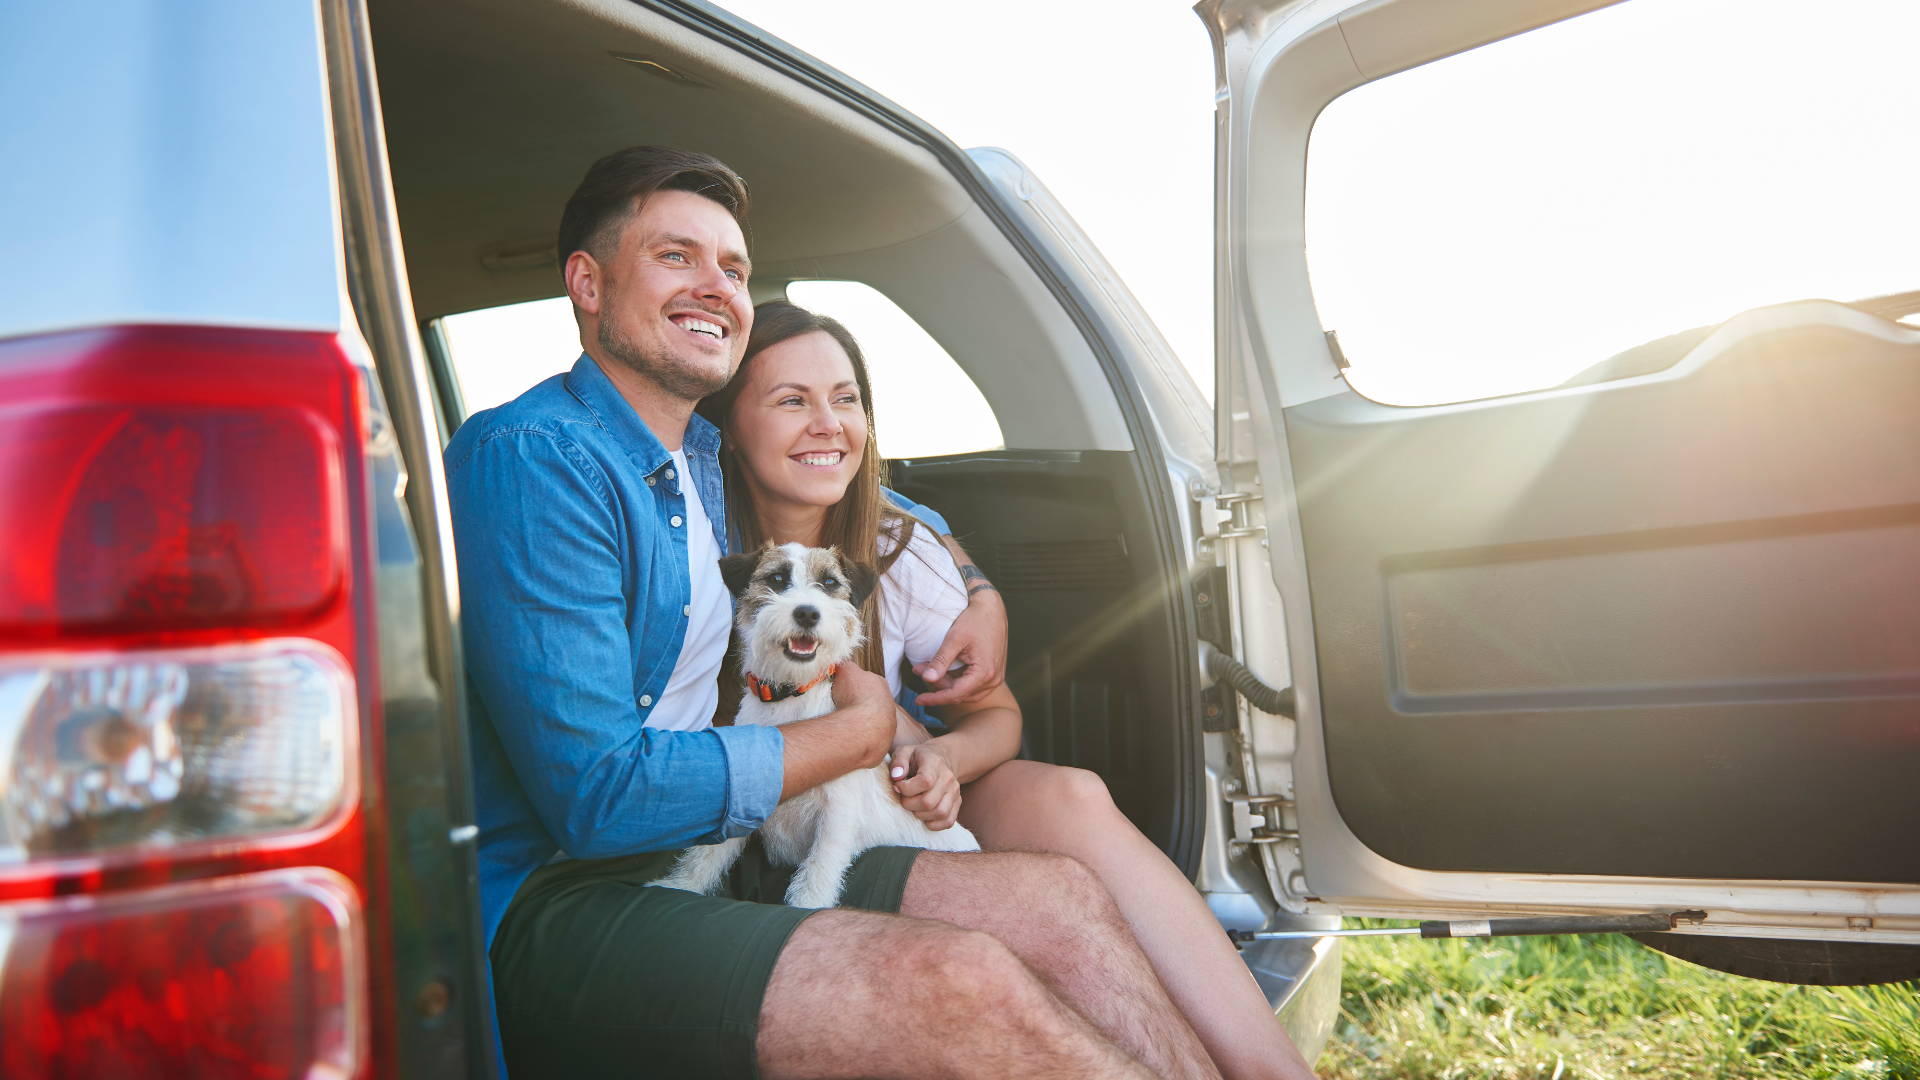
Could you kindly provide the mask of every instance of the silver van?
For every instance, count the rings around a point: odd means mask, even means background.
[[[106,0],[0,8],[0,710],[0,1075],[486,1076],[494,1069],[475,901],[457,593],[440,452],[471,394],[447,318],[561,295],[552,242],[559,207],[589,161],[620,145],[667,142],[716,154],[752,184],[756,297],[805,281],[859,282],[883,293],[949,353],[991,409],[1005,447],[893,461],[894,486],[945,513],[1005,595],[1013,629],[1008,678],[1026,713],[1026,755],[1097,771],[1138,826],[1193,877],[1310,1058],[1328,1038],[1339,991],[1340,916],[1428,920],[1434,934],[1644,927],[1646,944],[1739,975],[1822,984],[1920,977],[1920,337],[1912,294],[1773,306],[1609,357],[1554,385],[1463,401],[1387,405],[1358,393],[1307,251],[1308,147],[1322,109],[1354,88],[1603,6],[1593,0],[1202,0],[1217,59],[1216,382],[1210,403],[1063,207],[1008,153],[962,149],[875,93],[701,0]],[[529,385],[576,355],[563,340],[526,360]]]

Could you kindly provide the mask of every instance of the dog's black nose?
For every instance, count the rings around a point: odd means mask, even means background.
[[[811,628],[816,626],[820,619],[820,612],[816,607],[809,605],[804,605],[793,608],[792,616],[796,624],[804,628]]]

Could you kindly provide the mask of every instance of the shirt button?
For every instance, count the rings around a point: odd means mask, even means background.
[[[667,467],[664,474],[666,478],[670,480],[675,479],[676,475],[675,469],[671,467]]]
[[[645,477],[645,482],[647,486],[656,486],[656,478],[652,476]]]
[[[642,708],[650,707],[653,701],[652,696],[643,694],[639,699],[639,703]]]
[[[680,515],[675,515],[670,518],[670,526],[677,528],[683,526],[683,519]]]
[[[691,604],[683,605],[683,616],[690,617],[691,613]]]

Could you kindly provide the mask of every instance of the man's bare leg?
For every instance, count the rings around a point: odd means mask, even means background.
[[[1064,1004],[1006,947],[986,934],[928,920],[850,910],[829,910],[807,917],[788,940],[774,968],[762,1005],[755,1052],[763,1075],[771,1080],[864,1077],[1066,1080],[1070,1078],[1150,1080],[1150,1073]]]
[[[1107,887],[1176,1006],[1187,1016],[1222,1073],[1233,1080],[1312,1080],[1312,1071],[1279,1024],[1258,986],[1205,903],[1184,875],[1117,810],[1102,779],[1089,771],[1011,759],[967,786],[960,817],[988,850],[1048,851],[1072,856],[1087,865]]]
[[[1173,1004],[1106,890],[1088,868],[1068,857],[1035,853],[952,854],[927,852],[917,858],[901,904],[901,913],[987,932],[1022,959],[1057,997],[1081,1013],[1101,1033],[1157,1075],[1172,1080],[1219,1080],[1219,1074],[1191,1026]]]

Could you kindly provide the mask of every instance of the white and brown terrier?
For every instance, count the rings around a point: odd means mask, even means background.
[[[736,599],[735,623],[746,687],[736,723],[778,726],[832,712],[831,683],[835,665],[851,658],[863,639],[859,608],[876,583],[871,568],[842,560],[837,551],[790,543],[721,559],[723,579]],[[827,908],[839,903],[847,871],[862,851],[892,844],[944,851],[976,851],[978,841],[962,826],[932,832],[897,801],[885,765],[853,771],[780,803],[759,831],[771,863],[798,867],[785,897],[790,907]],[[705,894],[713,891],[745,846],[745,837],[689,849],[679,857],[671,874],[651,884]]]

